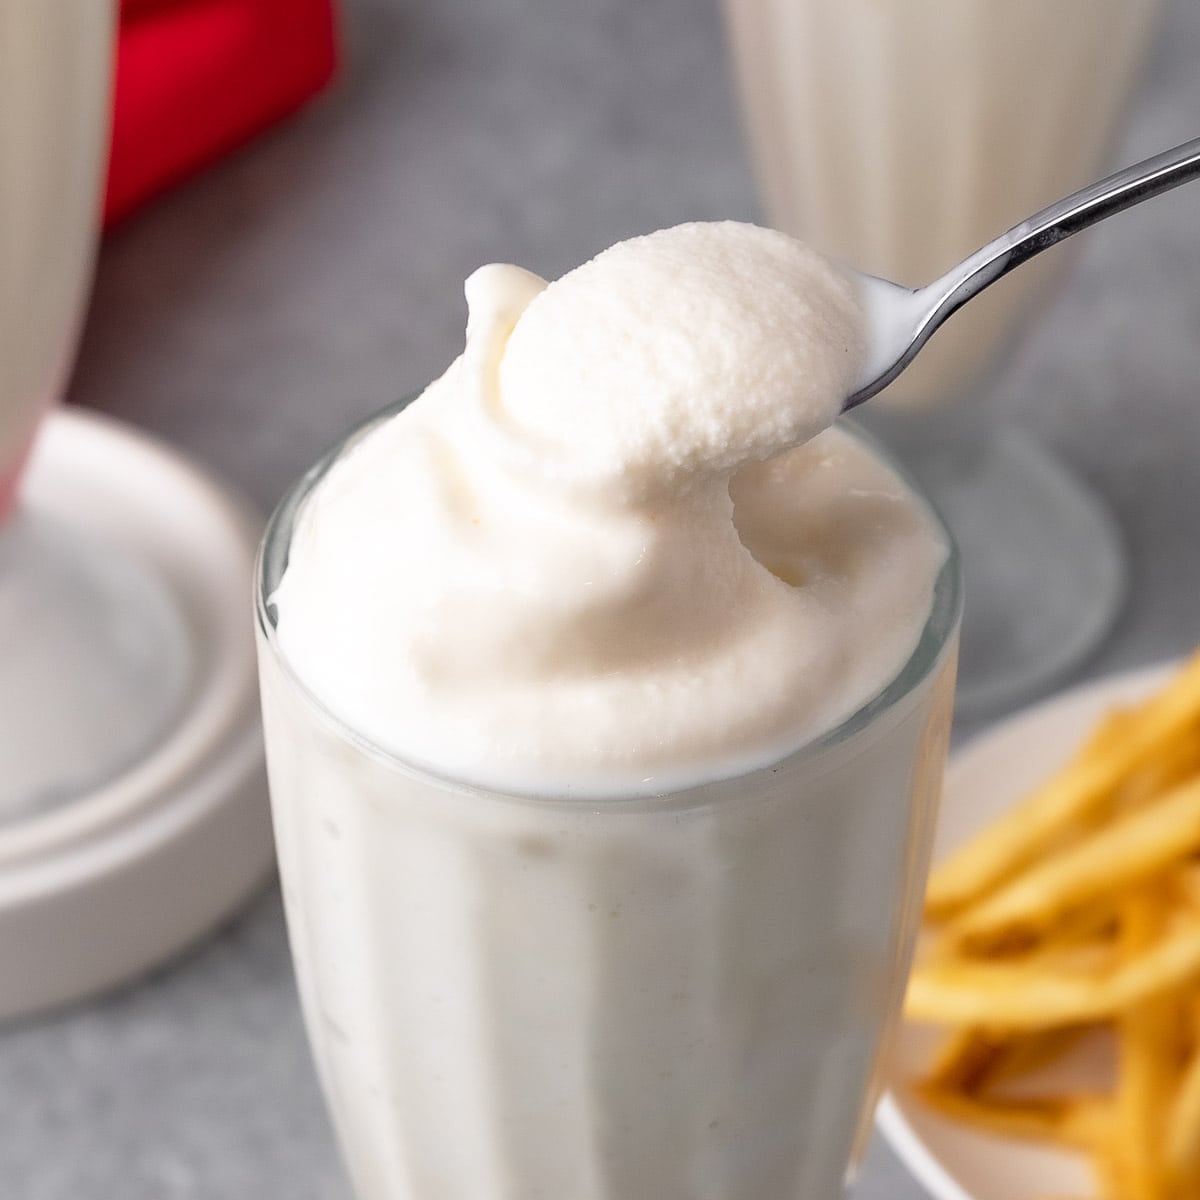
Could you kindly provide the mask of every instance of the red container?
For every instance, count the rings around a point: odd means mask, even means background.
[[[122,0],[115,87],[112,147],[104,213],[105,225],[113,224],[164,188],[176,183],[295,110],[329,81],[335,69],[336,49],[333,0]]]

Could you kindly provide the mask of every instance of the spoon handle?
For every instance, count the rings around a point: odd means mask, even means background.
[[[1008,230],[919,292],[927,301],[931,317],[930,330],[989,285],[1044,250],[1099,221],[1182,184],[1200,175],[1200,137],[1133,165],[1092,184],[1047,207]]]

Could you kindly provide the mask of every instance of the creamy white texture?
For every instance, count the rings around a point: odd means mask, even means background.
[[[290,546],[288,570],[275,596],[280,649],[301,680],[339,719],[385,750],[472,782],[527,791],[646,792],[731,774],[773,761],[854,711],[893,678],[919,639],[946,547],[927,512],[885,465],[846,433],[830,429],[862,354],[860,316],[849,286],[828,263],[792,238],[753,226],[722,223],[681,226],[617,245],[551,285],[515,267],[488,266],[467,281],[470,318],[465,353],[407,409],[366,435],[336,462],[310,498]]]
[[[742,463],[771,456],[810,439],[836,419],[863,356],[862,319],[849,284],[828,263],[798,241],[756,226],[728,223],[686,225],[617,244],[534,297],[516,323],[499,359],[494,414],[533,455],[529,464],[571,486],[600,485],[605,502],[672,496],[697,481],[723,480]]]

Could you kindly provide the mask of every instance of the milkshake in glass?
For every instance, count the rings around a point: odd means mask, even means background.
[[[619,245],[552,285],[514,267],[486,267],[470,279],[466,351],[419,399],[370,420],[297,484],[270,522],[259,568],[257,610],[266,739],[281,876],[301,1001],[320,1077],[359,1200],[793,1200],[839,1193],[865,1126],[881,1040],[896,1018],[916,928],[949,727],[960,600],[957,559],[927,505],[859,433],[831,425],[862,351],[858,311],[848,288],[820,258],[782,234],[729,223],[680,227]]]

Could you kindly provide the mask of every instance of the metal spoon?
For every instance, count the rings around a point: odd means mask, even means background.
[[[1049,247],[1102,220],[1200,175],[1200,137],[1129,167],[1076,192],[1019,223],[925,287],[913,289],[848,268],[845,272],[857,286],[867,321],[868,353],[855,387],[844,406],[844,411],[855,407],[887,386],[908,366],[935,330],[954,312],[995,281]]]

